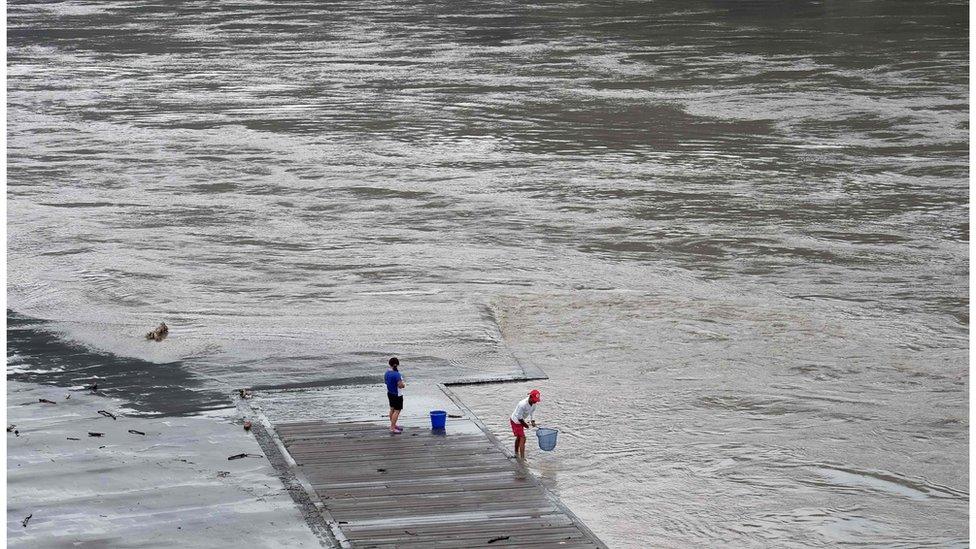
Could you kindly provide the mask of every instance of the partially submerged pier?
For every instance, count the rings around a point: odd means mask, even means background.
[[[446,387],[428,387],[413,399],[425,409],[432,404],[451,413],[446,430],[436,431],[418,414],[401,422],[407,427],[403,434],[393,435],[381,417],[384,403],[367,391],[333,389],[310,398],[309,391],[291,391],[276,395],[257,395],[254,403],[242,402],[242,411],[258,419],[264,428],[259,430],[259,440],[269,455],[283,477],[300,484],[305,493],[295,501],[304,506],[311,525],[321,533],[323,521],[331,532],[324,542],[344,547],[383,548],[469,548],[474,547],[605,548],[604,544],[530,473]],[[370,418],[355,410],[326,419],[295,418],[332,409],[353,395],[368,395],[363,411],[376,401]],[[305,401],[306,408],[289,408],[288,401]],[[330,401],[329,407],[315,405],[316,397]],[[285,402],[284,407],[267,406]]]

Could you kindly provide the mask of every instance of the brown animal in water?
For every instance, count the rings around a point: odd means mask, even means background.
[[[157,328],[150,332],[146,334],[146,340],[153,340],[158,342],[163,340],[167,335],[169,330],[167,326],[163,321]]]

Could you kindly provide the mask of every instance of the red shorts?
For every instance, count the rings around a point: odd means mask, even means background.
[[[525,437],[524,427],[519,423],[515,422],[510,419],[510,422],[513,434],[517,437]]]

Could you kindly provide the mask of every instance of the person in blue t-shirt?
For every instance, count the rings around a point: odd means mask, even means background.
[[[402,374],[398,371],[399,361],[396,357],[392,357],[389,361],[390,370],[385,373],[385,380],[390,408],[389,416],[390,418],[390,432],[397,435],[403,431],[402,427],[398,426],[397,422],[403,407],[403,399],[402,390],[405,386]]]

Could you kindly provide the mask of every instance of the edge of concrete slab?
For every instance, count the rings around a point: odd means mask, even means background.
[[[490,375],[475,377],[464,378],[456,380],[447,381],[437,384],[442,387],[501,383],[510,383],[541,380],[549,380],[548,376],[542,369],[535,366],[527,366],[520,361],[513,354],[512,358],[522,371],[522,376],[500,375]]]
[[[339,548],[346,549],[351,547],[331,515],[308,481],[298,469],[294,460],[287,451],[270,422],[262,413],[253,409],[246,400],[234,394],[232,397],[240,413],[246,418],[253,418],[258,421],[252,421],[252,431],[257,441],[289,494],[300,511],[307,525],[323,546],[332,549]]]
[[[487,376],[483,377],[468,378],[452,381],[437,383],[440,385],[448,387],[453,386],[480,385],[486,384],[509,383],[514,383],[539,380],[545,380],[550,379],[545,375],[538,375],[540,376],[498,377]]]

